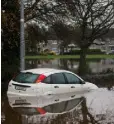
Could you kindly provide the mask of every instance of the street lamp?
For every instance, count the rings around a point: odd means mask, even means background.
[[[20,0],[20,71],[24,70],[25,68],[25,48],[24,35],[24,4],[23,0]]]

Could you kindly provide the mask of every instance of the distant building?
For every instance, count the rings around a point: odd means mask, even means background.
[[[90,47],[90,49],[99,49],[107,54],[114,53],[114,38],[106,38],[105,41],[95,40],[94,45],[93,43]]]
[[[57,40],[48,40],[48,42],[46,46],[45,45],[45,49],[48,49],[58,54],[59,54],[60,50],[59,49],[59,44],[58,46]]]

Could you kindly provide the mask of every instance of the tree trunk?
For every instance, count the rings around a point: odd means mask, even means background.
[[[63,55],[64,53],[64,49],[63,45],[60,49],[60,54]]]
[[[87,50],[89,48],[81,48],[80,53],[79,66],[78,72],[80,76],[81,75],[82,76],[86,74],[87,70],[86,58]]]

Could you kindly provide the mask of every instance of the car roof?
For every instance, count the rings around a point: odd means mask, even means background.
[[[37,69],[32,69],[21,71],[24,72],[29,72],[37,74],[47,74],[45,75],[53,73],[65,72],[69,72],[69,71],[59,69],[49,68],[35,68]],[[70,72],[70,73],[71,73],[72,72]]]
[[[39,74],[50,72],[55,71],[58,69],[48,68],[34,68],[36,69],[32,69],[21,71],[24,72],[29,72]]]

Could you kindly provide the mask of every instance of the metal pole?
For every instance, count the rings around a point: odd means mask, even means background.
[[[25,48],[24,35],[24,5],[23,0],[20,0],[20,71],[25,70],[25,57],[24,59],[25,55]]]

